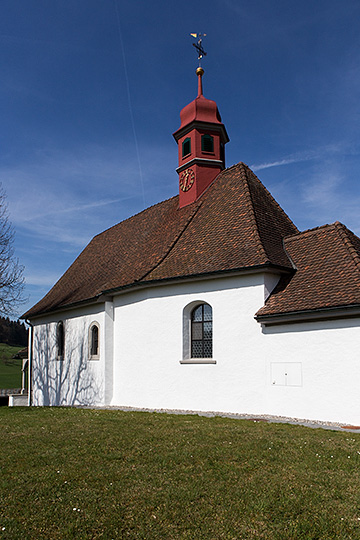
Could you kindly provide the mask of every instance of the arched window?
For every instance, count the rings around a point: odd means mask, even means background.
[[[90,359],[98,359],[99,357],[99,325],[95,322],[90,325],[89,334],[89,353]]]
[[[191,358],[212,358],[212,309],[210,305],[203,303],[194,308],[191,313]]]
[[[184,157],[189,154],[191,153],[191,139],[189,138],[187,138],[183,141],[182,146],[182,157]]]
[[[56,334],[56,339],[57,359],[59,360],[63,360],[64,358],[65,337],[64,330],[64,325],[63,321],[59,321],[57,325]]]
[[[203,152],[207,152],[212,153],[214,152],[214,139],[211,135],[207,134],[203,134],[201,138],[201,148]]]

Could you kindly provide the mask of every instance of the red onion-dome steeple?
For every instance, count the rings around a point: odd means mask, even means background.
[[[196,71],[198,78],[198,97],[183,108],[180,114],[181,123],[180,127],[173,135],[178,144],[179,164],[177,171],[179,175],[179,204],[180,208],[194,202],[215,178],[225,167],[225,157],[224,146],[229,140],[225,127],[223,123],[215,101],[207,99],[203,96],[202,77],[205,71],[199,66]]]

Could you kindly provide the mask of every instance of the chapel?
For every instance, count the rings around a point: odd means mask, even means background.
[[[105,406],[260,414],[360,424],[360,367],[358,348],[360,340],[360,239],[340,222],[301,232],[249,167],[241,162],[226,169],[225,148],[229,138],[215,101],[205,98],[203,90],[203,68],[197,70],[197,97],[180,111],[180,127],[174,133],[178,154],[178,195],[150,207],[95,236],[46,296],[22,316],[31,323],[30,351],[30,398],[33,405]]]

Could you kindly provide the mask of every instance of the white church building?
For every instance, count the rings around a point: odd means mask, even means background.
[[[203,68],[198,68],[198,96],[181,111],[181,125],[174,134],[179,154],[179,195],[151,207],[96,236],[43,299],[22,316],[32,324],[30,343],[30,386],[31,404],[41,406],[115,406],[274,415],[360,425],[360,239],[339,222],[300,232],[252,171],[243,162],[226,169],[224,147],[229,139],[215,102],[204,98],[202,87]]]

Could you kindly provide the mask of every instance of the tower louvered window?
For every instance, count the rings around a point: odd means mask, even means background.
[[[189,154],[191,153],[191,139],[189,138],[187,138],[183,141],[182,146],[182,157],[184,157]]]
[[[202,151],[205,152],[211,153],[214,152],[214,138],[210,135],[206,134],[201,136],[201,143]]]

